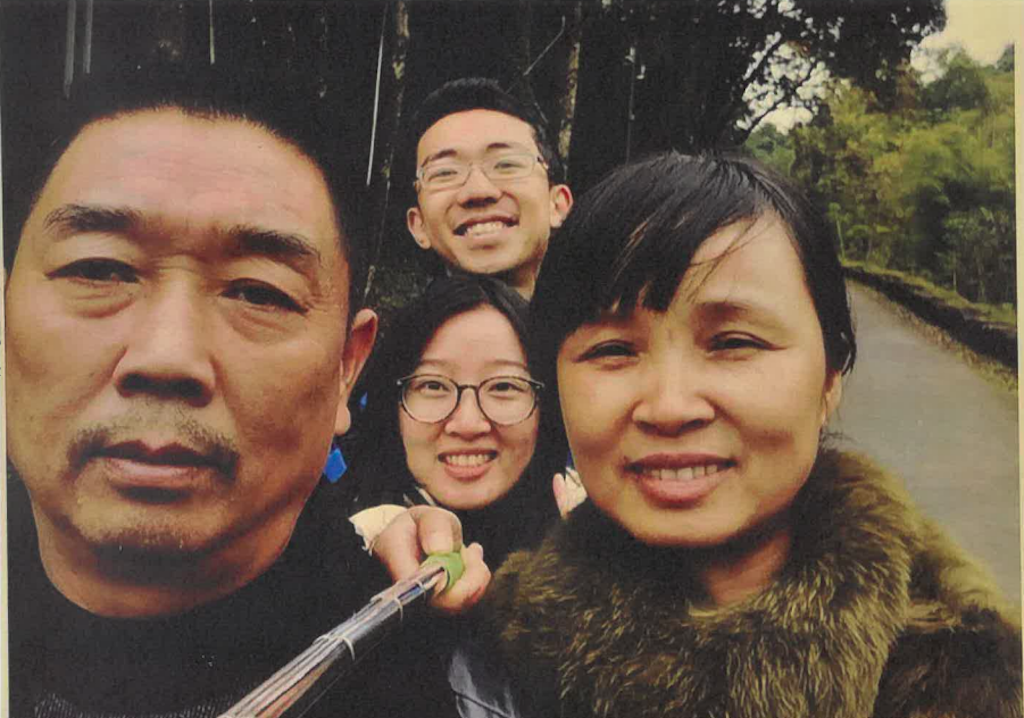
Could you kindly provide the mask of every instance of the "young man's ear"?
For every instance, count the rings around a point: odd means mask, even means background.
[[[423,220],[422,214],[418,206],[408,208],[406,217],[407,223],[407,228],[416,243],[421,249],[428,250],[431,248],[431,244],[430,237]]]
[[[842,374],[838,371],[827,370],[827,374],[823,399],[821,426],[824,427],[836,410],[840,402],[842,394]]]
[[[570,189],[567,185],[559,184],[551,187],[550,192],[550,225],[552,229],[560,227],[568,215],[573,204],[573,197]]]
[[[348,407],[348,403],[357,380],[371,352],[376,336],[378,325],[377,315],[371,310],[364,308],[357,313],[353,319],[346,341],[341,364],[341,379],[339,389],[339,403],[336,416],[334,435],[344,435],[351,426],[351,414]]]

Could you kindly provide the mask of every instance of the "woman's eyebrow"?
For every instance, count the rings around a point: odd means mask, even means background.
[[[425,357],[420,360],[416,366],[421,367],[426,366],[444,368],[452,368],[456,366],[458,362],[449,360]],[[526,369],[528,365],[522,361],[498,358],[485,361],[486,366],[521,368]]]
[[[693,306],[697,314],[703,320],[720,322],[738,319],[754,320],[760,323],[776,325],[781,323],[781,318],[776,308],[769,304],[753,298],[730,298],[726,299],[708,299],[699,301]]]

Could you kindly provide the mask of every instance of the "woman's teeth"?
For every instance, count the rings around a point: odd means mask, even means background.
[[[481,465],[491,460],[493,455],[489,453],[481,453],[479,454],[462,454],[446,455],[442,457],[442,461],[448,465],[466,467]]]
[[[655,480],[678,481],[686,481],[714,474],[721,470],[724,466],[716,464],[694,466],[679,468],[665,468],[643,469],[640,472],[643,477]]]

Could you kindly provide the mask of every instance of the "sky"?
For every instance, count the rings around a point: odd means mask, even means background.
[[[937,50],[957,45],[962,46],[970,57],[983,64],[991,64],[998,59],[1007,45],[1014,42],[1020,45],[1024,42],[1024,0],[946,0],[947,22],[946,28],[940,33],[930,36],[923,41],[921,47],[927,50]],[[797,121],[809,119],[810,115],[806,110],[782,109],[768,116],[767,121],[786,131]],[[922,53],[918,53],[917,59],[912,60],[915,67],[925,72],[927,64]]]
[[[1024,31],[1024,0],[946,0],[947,26],[943,32],[926,38],[921,45],[926,48],[942,48],[954,44],[961,44],[970,56],[983,64],[993,63],[999,58],[1005,46],[1015,40],[1019,42]]]

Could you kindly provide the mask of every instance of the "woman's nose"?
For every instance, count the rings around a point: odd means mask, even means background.
[[[642,383],[639,396],[633,412],[633,420],[660,433],[672,434],[694,426],[705,425],[715,418],[715,410],[705,379],[696,362],[683,362],[676,359],[650,367],[648,375]]]
[[[475,389],[469,388],[463,390],[456,407],[445,423],[445,430],[453,434],[465,436],[473,436],[487,433],[492,429],[492,425],[480,408]]]

